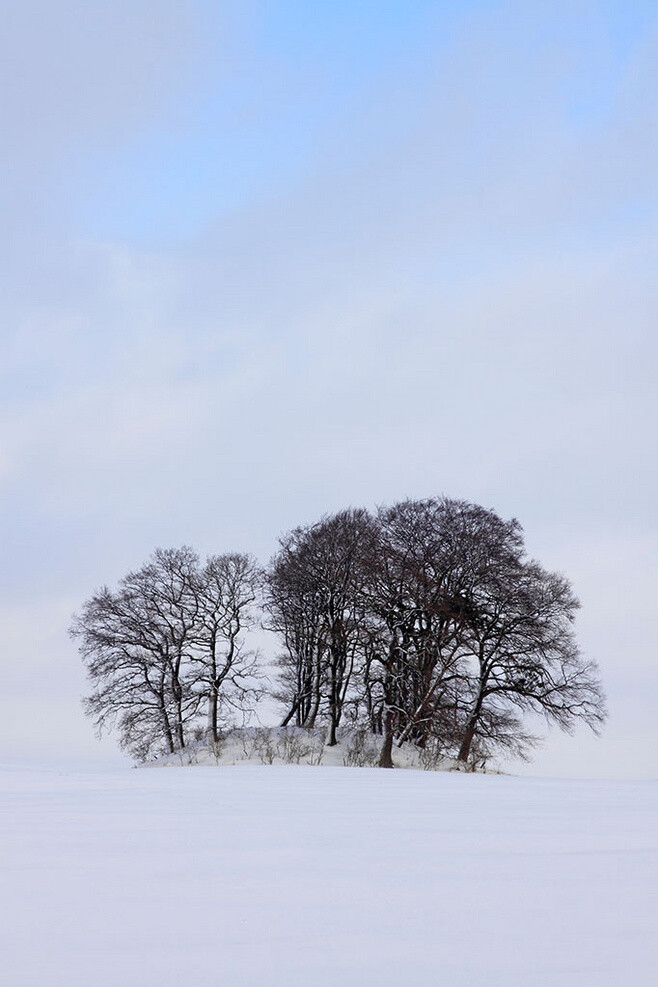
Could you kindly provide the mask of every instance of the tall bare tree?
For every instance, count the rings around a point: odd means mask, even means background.
[[[155,551],[147,564],[123,578],[115,592],[105,587],[85,602],[79,615],[74,617],[71,633],[77,640],[92,688],[83,705],[100,730],[117,724],[122,746],[137,758],[184,749],[192,732],[197,732],[201,715],[206,714],[208,737],[217,741],[221,712],[222,723],[234,712],[247,713],[258,698],[256,667],[257,655],[245,646],[244,633],[252,627],[259,574],[251,557],[237,554],[210,557],[202,567],[196,553],[188,547]]]
[[[279,671],[279,687],[274,696],[287,708],[282,725],[287,726],[293,719],[297,726],[312,728],[315,724],[320,708],[323,692],[325,637],[325,626],[322,597],[306,561],[307,556],[302,529],[297,529],[281,540],[280,550],[270,565],[267,576],[266,607],[269,619],[268,626],[280,635],[284,648],[277,660]]]
[[[204,699],[207,707],[207,737],[215,742],[219,737],[220,721],[226,721],[235,710],[244,713],[250,711],[260,695],[257,653],[245,646],[244,634],[254,626],[261,574],[254,560],[248,555],[236,553],[212,556],[191,580],[191,592],[195,601],[196,618],[193,631],[193,648],[190,654],[195,688]]]
[[[268,583],[268,606],[273,627],[282,633],[287,648],[279,663],[286,671],[285,682],[289,708],[283,722],[288,723],[295,715],[298,725],[313,726],[320,713],[328,723],[328,746],[337,744],[337,734],[362,646],[363,597],[361,593],[366,547],[373,539],[372,521],[365,510],[346,510],[325,518],[310,527],[296,529],[282,541],[281,548],[271,565]]]
[[[449,712],[456,711],[464,674],[461,635],[468,615],[469,590],[479,573],[492,563],[492,556],[503,551],[504,545],[514,552],[519,538],[516,522],[506,523],[481,507],[444,498],[402,502],[379,511],[377,519],[378,543],[370,565],[366,588],[369,610],[379,619],[378,631],[373,640],[368,671],[369,682],[378,686],[379,705],[374,704],[377,728],[385,735],[379,764],[391,768],[393,742],[410,739],[423,747],[431,735],[444,734],[455,718]]]
[[[190,590],[192,575],[199,561],[191,548],[157,550],[146,565],[123,578],[115,592],[105,587],[85,602],[79,615],[74,617],[71,633],[77,639],[93,690],[85,701],[85,708],[100,730],[115,724],[119,727],[122,746],[138,758],[182,748],[186,742],[186,724],[193,719],[199,707],[200,698],[185,675],[185,667],[192,644],[192,634],[195,618],[195,602]]]
[[[579,603],[565,577],[545,571],[537,562],[519,560],[500,560],[471,591],[467,623],[462,636],[462,648],[471,665],[468,715],[458,757],[467,762],[474,741],[484,726],[490,745],[493,738],[490,724],[511,716],[514,710],[537,712],[567,731],[580,721],[597,731],[605,721],[606,710],[596,664],[582,658],[574,637],[573,624]],[[507,734],[500,729],[501,740]]]
[[[410,739],[423,747],[430,736],[455,744],[455,754],[466,763],[475,747],[480,754],[500,750],[522,755],[534,742],[520,715],[532,709],[567,730],[580,721],[597,730],[605,718],[605,706],[595,663],[582,659],[573,636],[573,621],[578,605],[566,578],[549,573],[526,558],[521,526],[516,520],[504,521],[494,512],[466,502],[444,498],[439,500],[407,501],[378,512],[380,540],[369,583],[370,609],[380,617],[379,638],[369,668],[370,681],[379,685],[384,741],[379,764],[391,767],[393,741]]]

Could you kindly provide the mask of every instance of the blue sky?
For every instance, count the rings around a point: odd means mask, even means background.
[[[90,186],[87,198],[82,197],[80,223],[104,224],[104,232],[149,239],[156,235],[173,237],[197,232],[214,217],[241,206],[253,198],[292,187],[320,164],[331,138],[339,135],[351,113],[362,112],[373,88],[400,74],[414,73],[444,45],[470,10],[487,5],[421,3],[346,4],[270,3],[232,5],[227,13],[213,4],[198,5],[204,34],[198,43],[204,66],[191,65],[186,87],[151,127],[129,137],[111,162],[112,182],[101,197],[106,209],[98,215],[98,173],[107,174],[107,151],[99,150],[100,159],[81,163]],[[432,52],[424,44],[427,30],[432,31]]]
[[[614,714],[604,740],[550,741],[536,769],[562,773],[656,773],[657,638],[652,618],[658,567],[658,472],[654,464],[656,399],[658,11],[652,3],[555,2],[181,3],[174,0],[29,0],[0,10],[0,106],[3,239],[0,250],[0,519],[5,559],[0,578],[6,697],[1,715],[7,749],[42,748],[24,728],[35,694],[30,663],[39,655],[38,703],[59,750],[93,754],[95,742],[78,709],[84,680],[66,632],[71,611],[99,584],[116,580],[158,546],[192,544],[202,553],[244,548],[267,560],[281,532],[343,506],[443,494],[475,500],[522,521],[531,553],[570,576],[583,602],[580,631],[583,648],[601,662]]]
[[[490,2],[268,3],[197,6],[197,31],[177,89],[152,118],[109,148],[102,138],[80,155],[73,168],[72,218],[80,231],[153,243],[196,234],[211,221],[257,198],[293,188],[316,170],[340,141],[349,120],[383,112],[380,92],[405,93],[411,117],[418,109],[409,87],[431,85],[442,63],[476,23],[483,44],[498,52],[496,85],[522,99],[525,76],[537,54],[541,73],[544,52],[554,50],[556,59],[547,108],[575,135],[605,126],[636,50],[642,45],[656,12],[649,3],[506,4]]]

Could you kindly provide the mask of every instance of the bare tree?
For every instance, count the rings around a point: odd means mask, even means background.
[[[298,725],[313,726],[319,713],[330,722],[329,743],[333,743],[347,703],[356,723],[383,737],[379,765],[393,767],[393,746],[408,741],[457,755],[462,761],[486,759],[498,750],[523,757],[535,741],[523,724],[522,713],[535,710],[567,730],[580,720],[597,729],[606,717],[596,665],[581,658],[571,629],[577,604],[566,579],[550,574],[526,558],[521,526],[478,505],[447,498],[403,502],[380,509],[374,519],[366,512],[344,511],[286,536],[269,572],[268,606],[274,628],[281,632],[287,649],[281,659],[283,687],[279,695],[289,704],[284,725],[294,716]]]
[[[207,703],[207,736],[211,741],[218,742],[220,717],[224,720],[235,710],[243,714],[252,709],[260,694],[258,686],[258,654],[245,647],[244,633],[253,627],[255,619],[255,608],[260,580],[260,572],[254,560],[246,554],[227,554],[210,557],[191,581],[191,591],[195,601],[196,618],[192,636],[194,645],[190,655],[196,689]]]
[[[366,546],[373,538],[372,521],[365,510],[347,510],[325,518],[314,526],[296,529],[282,541],[281,549],[271,565],[268,583],[268,606],[272,626],[282,634],[287,649],[279,662],[285,673],[283,698],[288,699],[289,707],[283,726],[295,715],[298,725],[312,727],[320,713],[326,718],[329,727],[328,746],[336,745],[338,731],[362,645],[362,603],[361,584]]]
[[[209,739],[218,741],[220,709],[226,718],[231,711],[248,712],[257,698],[256,654],[245,647],[243,632],[252,627],[259,574],[254,561],[245,555],[213,556],[202,567],[196,553],[188,547],[155,551],[149,563],[122,579],[116,592],[105,588],[92,596],[73,620],[71,633],[77,640],[93,691],[83,702],[99,731],[117,724],[122,746],[139,759],[184,748],[202,713],[206,712]]]
[[[321,595],[306,563],[306,554],[301,529],[297,529],[282,539],[280,551],[271,564],[267,576],[266,608],[269,616],[269,627],[280,635],[285,649],[277,659],[279,670],[279,686],[274,697],[288,708],[281,726],[286,726],[294,719],[296,726],[313,728],[319,712],[323,689],[325,637],[325,627]]]
[[[597,731],[605,720],[605,705],[596,663],[582,659],[574,637],[573,622],[579,603],[564,576],[547,572],[537,562],[518,560],[499,560],[471,592],[467,623],[462,636],[463,653],[471,660],[471,694],[467,720],[458,755],[460,760],[468,761],[474,740],[484,735],[489,745],[510,736],[510,731],[491,730],[491,725],[510,717],[513,711],[534,710],[567,731],[580,721]]]
[[[479,573],[490,565],[494,554],[510,541],[514,547],[518,538],[516,522],[506,523],[479,506],[445,498],[404,502],[378,511],[378,544],[371,562],[367,589],[369,609],[378,619],[378,631],[373,637],[368,671],[369,703],[374,727],[385,735],[379,764],[391,768],[394,738],[400,743],[410,739],[423,748],[430,736],[443,737],[453,722],[463,681],[463,656],[460,636],[468,616],[469,590]],[[375,685],[378,702],[372,700]]]
[[[71,633],[77,639],[93,690],[84,703],[86,712],[94,719],[99,730],[115,724],[119,726],[122,746],[139,759],[153,753],[172,752],[186,745],[185,727],[198,711],[200,699],[182,672],[192,644],[191,635],[195,617],[194,602],[189,590],[190,578],[199,560],[190,548],[176,550],[157,550],[149,563],[123,578],[116,593],[104,587],[84,604],[80,614],[74,617]]]

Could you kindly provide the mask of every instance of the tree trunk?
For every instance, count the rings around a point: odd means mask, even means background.
[[[458,756],[458,760],[465,763],[468,759],[478,723],[483,701],[481,696],[477,702],[467,725],[461,744]]]
[[[390,710],[386,712],[385,725],[385,731],[384,740],[381,751],[378,766],[384,768],[393,768],[394,766],[392,759],[393,735],[393,715]]]
[[[163,730],[170,753],[175,752],[175,747],[173,735],[169,718],[166,707],[164,695],[164,674],[160,682],[160,690],[157,696]]]
[[[314,683],[314,695],[312,707],[306,720],[302,725],[310,729],[314,728],[319,711],[321,698],[319,688],[319,683]]]
[[[213,685],[210,692],[208,710],[208,720],[207,737],[213,742],[217,742],[219,738],[218,735],[218,724],[217,720],[218,714],[218,693],[217,688]]]
[[[175,752],[175,746],[173,736],[167,714],[163,703],[161,706],[162,723],[165,736],[170,753]]]
[[[458,756],[458,760],[465,763],[468,760],[477,722],[476,718],[472,718],[469,722],[462,740]]]
[[[337,742],[337,727],[340,717],[339,682],[337,671],[336,657],[332,654],[330,698],[330,726],[328,744],[331,747],[336,746]]]
[[[182,659],[180,653],[171,668],[171,689],[175,705],[175,722],[174,726],[177,749],[181,750],[185,748],[183,708],[183,692],[180,681],[179,675]]]
[[[280,725],[282,727],[287,727],[293,717],[296,713],[298,709],[299,703],[295,702],[286,716],[285,716]],[[299,723],[296,725],[300,725]]]
[[[458,760],[465,763],[468,759],[485,698],[489,672],[484,665],[484,656],[481,650],[479,658],[480,664],[480,674],[478,688],[478,695],[466,728],[461,744],[458,756]]]

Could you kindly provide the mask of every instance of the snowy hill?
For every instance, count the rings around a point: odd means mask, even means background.
[[[6,769],[0,773],[3,807],[0,822],[2,900],[6,905],[0,929],[3,981],[12,986],[151,987],[178,984],[199,987],[513,987],[654,987],[657,967],[658,785],[650,782],[562,781],[460,773],[248,765],[221,769],[201,767],[186,771],[83,771]]]
[[[339,736],[339,742],[333,746],[326,745],[326,732],[320,729],[312,730],[290,727],[247,727],[228,730],[218,742],[198,741],[175,753],[164,755],[146,762],[141,767],[154,767],[198,765],[231,766],[249,763],[265,765],[293,764],[319,766],[374,767],[378,762],[382,740],[368,732],[359,730],[345,731]],[[446,771],[461,770],[465,767],[454,758],[442,756],[430,749],[422,750],[409,742],[400,746],[394,745],[393,761],[396,768]]]

